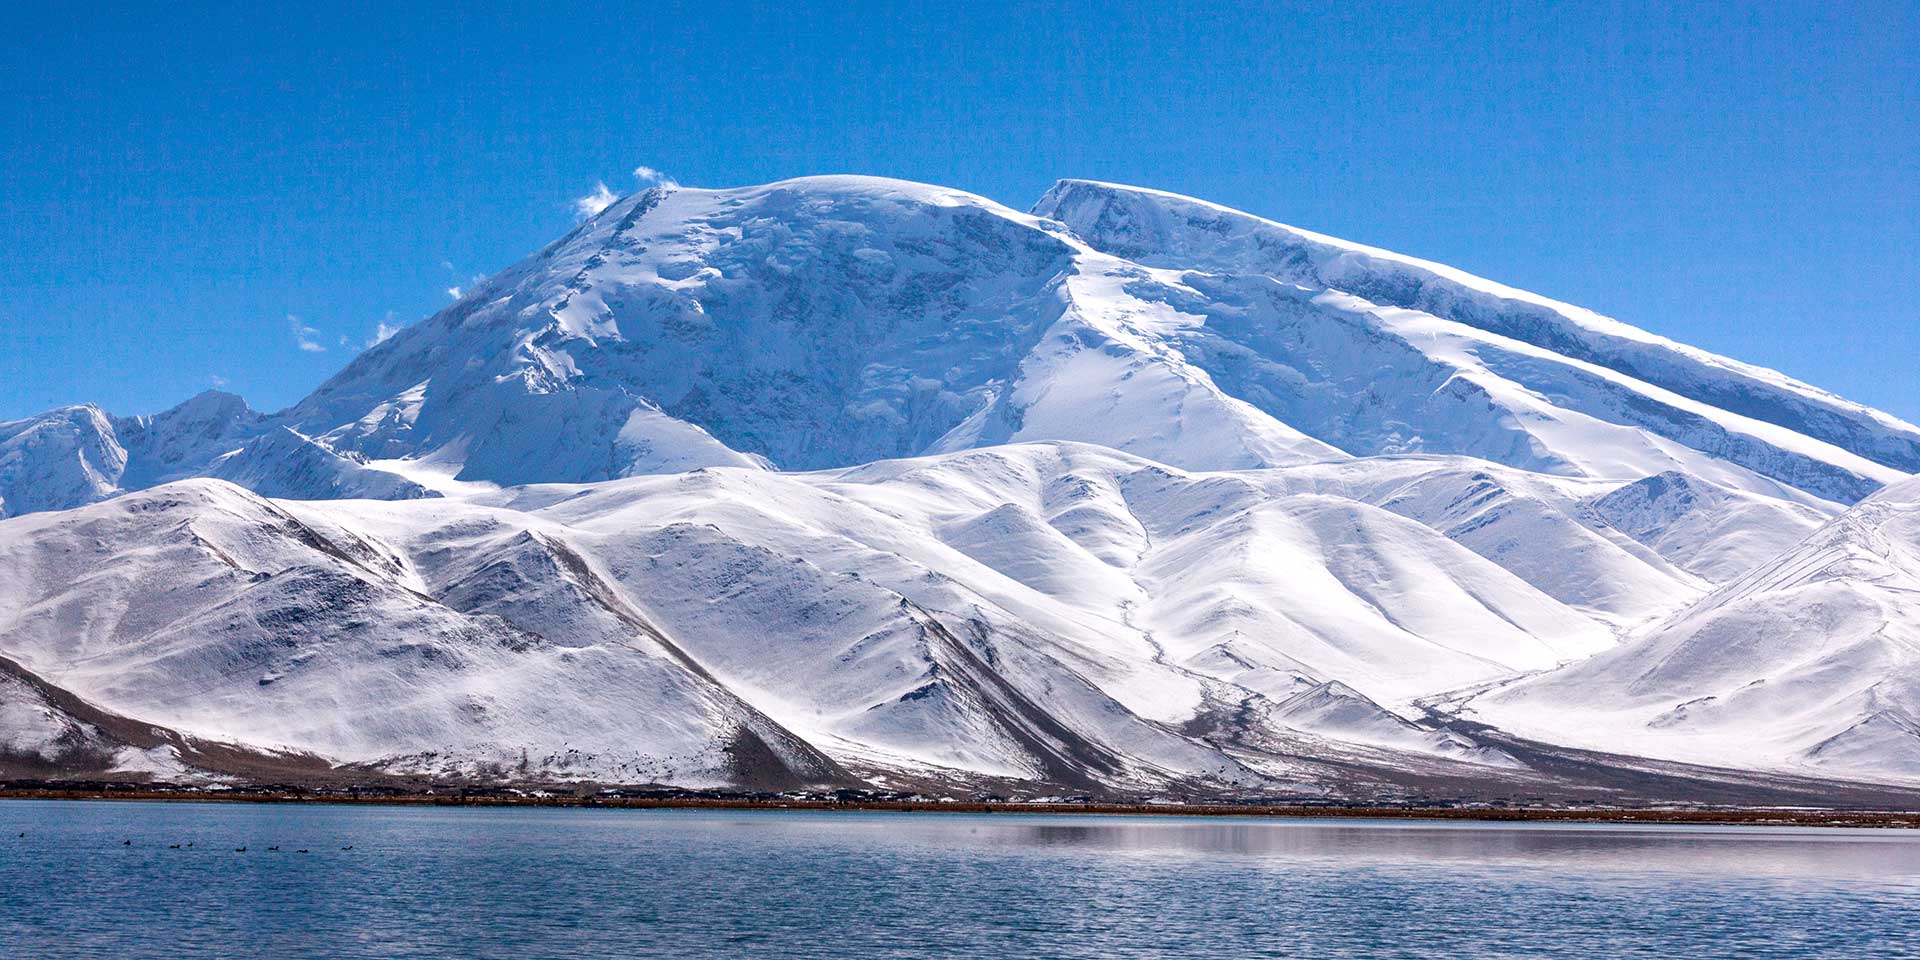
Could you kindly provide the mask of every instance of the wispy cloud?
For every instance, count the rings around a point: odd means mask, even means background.
[[[325,352],[327,348],[315,339],[318,335],[319,331],[313,327],[306,325],[301,319],[289,313],[286,318],[291,332],[299,349],[306,352],[316,353]]]
[[[633,171],[633,176],[643,184],[657,185],[671,188],[679,186],[678,182],[670,176],[656,168],[645,165],[639,165]]]
[[[403,327],[396,321],[396,315],[394,311],[387,311],[384,319],[377,323],[375,331],[365,344],[366,347],[372,347],[387,340],[400,331]]]
[[[578,216],[583,219],[595,216],[620,199],[619,195],[610,189],[604,181],[598,181],[589,193],[574,200],[573,205]],[[643,186],[679,187],[677,181],[657,168],[642,164],[633,169],[632,175]]]
[[[208,381],[211,386],[216,389],[223,388],[229,384],[230,380],[226,377],[216,373],[208,375]]]
[[[447,287],[445,292],[453,299],[457,301],[463,296],[463,291],[461,287],[457,286]]]
[[[590,193],[573,201],[577,213],[583,219],[595,216],[618,200],[618,196],[613,193],[604,182],[598,182]]]

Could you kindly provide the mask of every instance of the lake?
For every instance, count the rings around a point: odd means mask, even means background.
[[[0,801],[0,957],[1206,957],[1920,957],[1920,831],[1146,817],[22,801]]]

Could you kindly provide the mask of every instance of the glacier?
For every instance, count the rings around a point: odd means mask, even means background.
[[[1920,428],[1800,382],[1446,267],[1155,190],[1064,179],[1026,213],[957,190],[880,178],[828,175],[723,191],[660,185],[622,198],[440,312],[369,348],[293,408],[269,414],[213,391],[156,416],[123,417],[82,405],[0,425],[0,771],[166,778],[454,778],[478,783],[592,781],[744,790],[839,786],[1130,796],[1721,796],[1744,790],[1803,800],[1859,789],[1920,789],[1920,688],[1912,680],[1920,529],[1910,523]]]

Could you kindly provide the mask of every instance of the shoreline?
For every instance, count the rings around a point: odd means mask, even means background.
[[[771,798],[676,796],[532,796],[419,793],[315,793],[303,791],[227,791],[48,787],[0,788],[0,800],[48,800],[234,803],[290,803],[399,806],[534,807],[597,809],[755,810],[797,812],[875,812],[932,814],[1069,815],[1455,821],[1459,822],[1657,825],[1779,826],[1920,829],[1920,811],[1795,808],[1422,806],[1361,803],[1330,805],[1211,803],[1039,802],[792,799]]]

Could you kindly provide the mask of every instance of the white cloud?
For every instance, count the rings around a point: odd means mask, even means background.
[[[316,353],[325,352],[327,348],[314,339],[319,333],[316,329],[303,323],[296,315],[288,314],[286,318],[298,348],[302,351]]]
[[[374,333],[365,343],[365,347],[372,347],[389,339],[403,327],[396,322],[396,314],[392,311],[388,311],[382,321],[377,323]]]
[[[230,383],[228,378],[218,374],[208,374],[208,383],[215,389],[223,388]]]
[[[598,181],[587,195],[577,198],[573,202],[576,213],[583,219],[595,216],[620,199],[619,195],[613,192],[603,181]],[[640,165],[633,169],[633,177],[643,185],[655,185],[672,188],[680,186],[674,179],[658,169],[647,165]]]
[[[453,263],[450,260],[444,259],[440,262],[443,268],[450,272],[454,271],[456,269]]]
[[[453,286],[446,289],[446,293],[453,299],[457,301],[463,296],[462,288],[458,286]]]
[[[633,171],[633,176],[643,184],[653,184],[669,188],[678,187],[678,182],[660,170],[646,165],[639,165]]]
[[[613,193],[604,182],[597,182],[593,191],[588,194],[573,201],[577,213],[583,219],[596,215],[618,200],[618,196]]]

